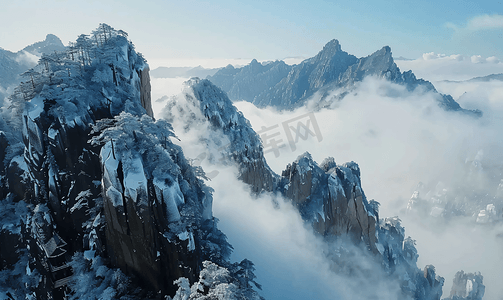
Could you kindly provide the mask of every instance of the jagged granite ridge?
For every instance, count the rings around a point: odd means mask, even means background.
[[[465,110],[449,95],[439,94],[431,83],[422,79],[417,79],[411,71],[401,72],[393,59],[390,46],[386,46],[366,57],[358,58],[342,50],[339,41],[334,39],[327,43],[317,55],[289,68],[289,73],[281,78],[267,70],[262,70],[255,66],[257,63],[253,61],[247,66],[237,69],[229,66],[208,77],[213,82],[227,92],[232,100],[245,100],[253,103],[259,107],[271,106],[280,109],[290,110],[303,105],[314,95],[318,94],[316,101],[319,107],[329,106],[333,101],[339,100],[355,87],[355,83],[360,82],[367,76],[382,78],[401,85],[405,85],[410,92],[421,87],[423,92],[434,92],[439,105],[444,109],[450,111],[458,111],[480,117],[482,113],[478,110]],[[274,79],[267,83],[255,84],[254,79],[255,75],[262,78],[273,77]],[[340,88],[341,93],[333,98],[330,92]],[[244,74],[251,73],[248,77]],[[252,95],[249,91],[255,91]],[[250,70],[261,70],[254,72]]]

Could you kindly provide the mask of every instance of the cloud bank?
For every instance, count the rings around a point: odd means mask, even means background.
[[[431,263],[437,267],[437,274],[445,277],[444,297],[448,296],[454,275],[457,271],[482,272],[487,289],[485,299],[494,299],[503,293],[503,288],[499,283],[499,270],[503,269],[501,227],[474,227],[474,218],[460,218],[448,223],[405,214],[406,203],[419,182],[435,185],[441,182],[449,188],[461,184],[482,190],[493,186],[500,178],[485,175],[474,181],[466,167],[483,151],[483,166],[501,167],[503,160],[503,134],[500,130],[503,126],[503,84],[496,82],[482,83],[446,83],[437,88],[442,92],[448,92],[458,97],[461,105],[470,108],[481,108],[486,115],[479,119],[443,111],[437,105],[432,94],[408,93],[403,87],[367,77],[359,86],[356,93],[349,94],[333,108],[315,112],[315,119],[321,131],[322,140],[309,134],[297,140],[295,150],[288,146],[286,134],[280,130],[278,137],[285,142],[278,154],[265,148],[267,161],[274,171],[279,173],[300,154],[308,150],[318,163],[330,155],[339,163],[354,161],[360,164],[362,175],[362,186],[368,199],[374,199],[382,203],[380,217],[399,216],[403,221],[407,234],[416,240],[419,253],[419,268]],[[325,291],[350,299],[355,283],[362,285],[358,280],[349,281],[328,271],[321,242],[303,224],[295,209],[278,197],[266,196],[256,199],[250,197],[247,188],[235,179],[235,171],[232,167],[214,166],[203,160],[202,165],[207,173],[216,169],[220,172],[209,184],[215,189],[214,214],[221,219],[220,226],[236,249],[234,256],[237,260],[247,257],[256,263],[258,281],[264,285],[264,296],[271,299],[302,299],[314,294],[319,299],[333,299]],[[248,102],[237,102],[236,105],[250,121],[255,130],[282,124],[311,111],[306,108],[285,112],[257,108]],[[207,146],[198,143],[198,133],[183,134],[175,127],[175,131],[180,137],[186,156],[196,158]],[[396,292],[396,287],[388,281],[385,286],[371,285],[363,292],[367,296],[376,291],[377,295]],[[162,81],[153,81],[153,89],[161,93],[162,88],[154,86]],[[280,205],[279,210],[272,205],[273,197]],[[474,77],[473,69],[466,71],[467,76]]]
[[[436,82],[446,80],[456,81],[467,80],[476,77],[486,76],[492,74],[496,74],[503,73],[503,64],[500,59],[494,56],[488,57],[484,57],[480,55],[467,56],[459,55],[448,55],[431,52],[423,54],[420,58],[413,60],[397,60],[395,64],[403,71],[412,70],[416,76],[433,82],[436,87]]]

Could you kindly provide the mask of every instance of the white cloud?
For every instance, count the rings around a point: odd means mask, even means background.
[[[463,55],[457,54],[450,55],[448,56],[445,54],[439,54],[434,52],[430,52],[428,53],[424,53],[421,58],[424,60],[444,59],[452,60],[461,61],[465,59]]]
[[[441,54],[433,52],[428,52],[430,53],[423,53],[422,57],[420,58],[424,61],[437,60],[448,60],[461,61],[468,60],[472,62],[478,64],[487,62],[495,64],[499,63],[501,61],[495,56],[493,56],[486,58],[480,55],[473,55],[468,59],[464,56],[460,54],[455,54],[451,55]]]
[[[471,30],[481,30],[488,29],[503,28],[503,15],[493,14],[495,15],[483,15],[477,16],[473,18],[468,21],[467,28]]]
[[[472,55],[470,59],[472,63],[484,63],[486,60],[480,55]]]
[[[39,57],[23,50],[16,56],[15,60],[19,63],[24,64],[30,67],[33,67],[38,63]]]
[[[464,56],[459,54],[455,54],[448,56],[450,59],[458,61],[462,61],[464,60]]]
[[[495,56],[490,56],[492,57],[489,57],[485,60],[489,63],[497,64],[501,61]]]
[[[441,57],[443,57],[446,55],[439,54],[433,53],[435,52],[432,52],[428,53],[424,53],[422,56],[423,60],[428,60],[437,59]]]
[[[445,80],[467,80],[476,77],[484,76],[492,74],[503,73],[503,65],[496,56],[485,58],[479,54],[471,57],[467,57],[458,54],[454,55],[448,55],[432,53],[425,53],[422,57],[415,60],[408,61],[402,60],[397,60],[396,63],[402,71],[412,70],[416,76],[433,82]]]
[[[503,28],[503,15],[494,14],[490,15],[485,14],[483,15],[476,16],[468,20],[467,24],[464,26],[460,26],[450,22],[445,24],[447,27],[459,32],[460,31],[473,31],[493,29]]]

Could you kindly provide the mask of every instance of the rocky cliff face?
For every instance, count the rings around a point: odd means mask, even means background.
[[[281,78],[279,73],[267,69],[261,70],[260,78],[275,78],[264,83],[257,84],[254,79],[257,74],[248,71],[258,64],[255,60],[250,65],[237,69],[230,66],[217,72],[214,76],[207,77],[213,82],[227,92],[232,100],[244,100],[249,101],[260,107],[272,106],[279,109],[291,109],[304,105],[308,99],[317,93],[316,104],[322,107],[341,99],[350,91],[354,89],[356,83],[361,82],[365,77],[370,76],[385,79],[398,84],[406,86],[410,92],[420,87],[421,92],[432,92],[436,94],[439,105],[446,110],[459,111],[477,116],[481,115],[481,111],[471,111],[462,109],[459,105],[451,96],[438,93],[430,82],[421,79],[417,79],[411,71],[401,72],[395,63],[393,59],[390,47],[386,46],[366,57],[358,58],[343,51],[337,40],[332,40],[314,57],[307,59],[299,64],[289,67],[289,72]],[[333,90],[340,90],[335,99],[332,94]]]
[[[153,118],[154,117],[152,108],[151,97],[151,88],[150,81],[149,68],[148,66],[141,70],[138,70],[140,81],[140,102],[142,106],[146,111],[147,115],[148,115]]]
[[[97,126],[106,126],[98,137],[94,138],[92,143],[105,143],[101,149],[100,160],[102,171],[102,191],[104,218],[106,222],[105,234],[108,254],[113,265],[120,267],[127,274],[140,278],[148,286],[154,290],[168,293],[173,291],[172,283],[180,277],[185,277],[192,281],[196,278],[201,255],[197,250],[201,237],[196,235],[192,228],[201,227],[203,222],[212,219],[211,208],[211,193],[195,176],[179,148],[164,139],[169,137],[167,128],[163,128],[163,123],[154,123],[150,117],[138,118],[125,112],[116,117],[113,125],[99,122]],[[190,218],[193,213],[196,217]]]
[[[376,232],[377,212],[373,206],[369,204],[361,188],[359,167],[356,163],[352,162],[337,166],[333,158],[328,158],[319,166],[312,159],[308,152],[299,157],[283,171],[280,186],[284,187],[282,193],[296,205],[304,219],[312,224],[313,228],[322,236],[348,236],[354,239],[355,244],[362,242],[373,251],[377,253],[376,242]]]

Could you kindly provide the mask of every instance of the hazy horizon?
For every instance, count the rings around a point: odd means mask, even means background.
[[[500,4],[491,2],[483,3],[476,1],[428,1],[411,5],[396,1],[391,2],[373,1],[339,3],[319,0],[307,4],[301,1],[283,1],[247,3],[221,0],[211,2],[197,1],[152,1],[146,2],[126,1],[119,3],[112,1],[82,1],[76,2],[56,0],[41,2],[26,0],[3,3],[0,13],[0,47],[12,51],[17,51],[32,43],[42,40],[50,33],[57,35],[65,44],[76,39],[79,34],[88,33],[102,22],[127,32],[139,51],[151,62],[164,59],[245,59],[272,60],[290,57],[313,57],[329,40],[338,39],[344,50],[359,57],[367,55],[387,45],[391,47],[395,57],[418,58],[427,53],[454,55],[493,57],[503,59],[503,40],[500,33],[503,28],[503,17]]]

